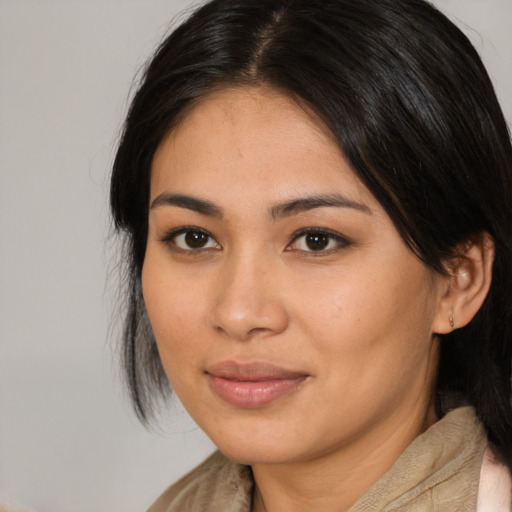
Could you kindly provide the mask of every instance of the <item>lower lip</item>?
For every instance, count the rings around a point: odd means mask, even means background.
[[[209,375],[209,383],[214,392],[224,401],[234,406],[246,408],[256,408],[263,407],[270,404],[276,400],[293,392],[306,380],[306,376],[295,377],[291,378],[262,380],[256,381],[241,381]]]

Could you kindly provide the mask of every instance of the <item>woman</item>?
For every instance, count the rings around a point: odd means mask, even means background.
[[[510,470],[512,466],[511,343],[512,236],[511,213],[512,150],[508,130],[485,69],[466,37],[424,0],[215,0],[199,9],[167,38],[153,57],[131,106],[113,169],[111,203],[116,227],[126,235],[130,281],[124,345],[124,362],[135,408],[142,421],[148,420],[155,397],[168,395],[168,381],[191,415],[221,450],[164,493],[150,511],[338,511],[398,510],[403,511],[510,510]]]

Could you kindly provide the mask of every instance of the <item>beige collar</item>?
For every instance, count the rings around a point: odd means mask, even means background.
[[[483,429],[471,407],[462,407],[452,411],[412,442],[394,464],[364,496],[351,508],[348,512],[433,512],[476,512],[480,470],[486,445],[486,438]],[[251,471],[248,467],[230,462],[219,452],[215,452],[212,456],[168,489],[147,512],[250,512],[253,484]]]

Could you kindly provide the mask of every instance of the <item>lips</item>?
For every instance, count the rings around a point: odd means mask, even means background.
[[[306,373],[288,370],[272,364],[264,362],[239,363],[232,361],[225,361],[213,365],[207,369],[208,381],[213,392],[226,402],[233,406],[245,408],[256,408],[263,407],[297,390],[308,377]]]

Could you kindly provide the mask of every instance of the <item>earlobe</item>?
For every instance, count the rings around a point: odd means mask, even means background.
[[[449,275],[440,300],[432,331],[437,334],[446,334],[457,328],[463,327],[469,323],[481,307],[487,295],[491,284],[494,255],[494,243],[490,235],[486,232],[482,232],[460,245],[454,258],[447,262],[447,268]]]

